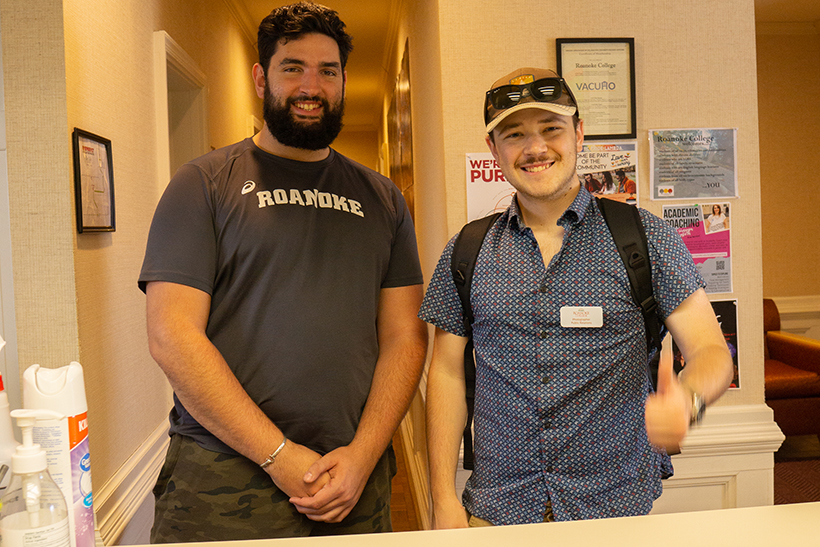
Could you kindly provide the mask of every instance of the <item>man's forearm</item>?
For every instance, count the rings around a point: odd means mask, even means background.
[[[434,505],[442,498],[446,499],[455,495],[455,477],[457,472],[459,451],[467,417],[464,384],[457,379],[436,371],[432,363],[428,378],[426,408],[428,461],[429,465],[431,485],[431,493]]]
[[[463,358],[466,339],[437,329],[434,348],[427,379],[426,415],[427,419],[427,444],[431,483],[431,490],[434,506],[443,502],[451,501],[455,496],[455,477],[458,465],[458,457],[462,436],[467,419],[466,390],[463,368]]]
[[[707,347],[699,348],[697,352],[686,361],[686,365],[680,375],[680,381],[687,388],[698,393],[704,398],[704,402],[708,405],[716,401],[726,390],[732,381],[734,364],[725,342]]]

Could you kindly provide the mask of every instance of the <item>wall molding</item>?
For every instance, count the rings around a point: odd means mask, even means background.
[[[94,504],[99,532],[105,545],[116,545],[132,518],[145,500],[151,493],[163,463],[169,442],[169,423],[165,419],[149,436],[101,489],[95,491]]]
[[[806,335],[808,330],[813,329],[812,332],[817,334],[808,334],[816,337],[820,335],[820,295],[810,295],[806,296],[784,297],[771,297],[775,302],[781,317],[781,329],[795,334]]]
[[[653,507],[652,514],[773,505],[774,494],[773,490],[774,454],[785,438],[773,419],[773,411],[764,404],[751,405],[721,406],[709,408],[702,424],[691,431],[682,444],[680,454],[673,457],[674,476],[664,481],[664,491]]]

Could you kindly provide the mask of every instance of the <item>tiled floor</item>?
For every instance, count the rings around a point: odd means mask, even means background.
[[[416,510],[408,477],[407,466],[404,454],[402,441],[399,431],[394,435],[393,444],[396,455],[398,471],[393,480],[392,487],[391,508],[393,531],[413,531],[420,530]]]

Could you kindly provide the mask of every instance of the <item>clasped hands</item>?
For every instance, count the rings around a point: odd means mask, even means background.
[[[344,519],[356,505],[373,468],[367,463],[368,459],[349,446],[340,447],[323,456],[305,446],[289,441],[274,463],[266,469],[277,487],[291,497],[289,501],[295,506],[298,512],[315,521],[335,523]]]

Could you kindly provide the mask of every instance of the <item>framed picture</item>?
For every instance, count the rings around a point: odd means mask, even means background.
[[[556,40],[557,68],[576,98],[578,104],[580,117],[584,122],[584,139],[603,140],[636,138],[636,109],[634,43],[634,38],[564,38]]]
[[[72,135],[73,145],[76,215],[78,232],[108,232],[115,231],[115,208],[111,141],[75,127]]]

